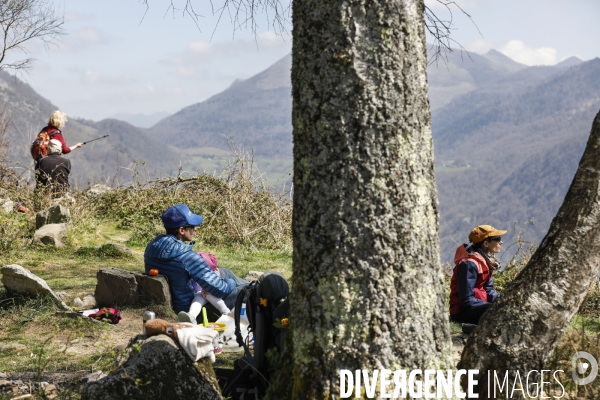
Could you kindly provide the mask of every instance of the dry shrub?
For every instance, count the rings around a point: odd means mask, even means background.
[[[119,221],[119,227],[133,230],[129,244],[143,246],[158,234],[165,232],[159,216],[169,207],[181,203],[187,204],[193,212],[204,216],[204,221],[197,235],[198,241],[211,246],[230,246],[241,245],[255,248],[284,249],[291,249],[291,203],[282,196],[275,195],[256,183],[260,178],[250,155],[244,154],[218,176],[202,174],[192,177],[163,178],[145,184],[137,183],[132,186],[119,188],[94,197],[88,203],[93,203],[96,216]]]

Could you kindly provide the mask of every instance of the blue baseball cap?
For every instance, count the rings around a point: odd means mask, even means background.
[[[197,226],[201,224],[203,220],[202,216],[192,213],[187,205],[183,204],[179,204],[170,207],[163,213],[161,217],[164,227],[169,229],[176,228],[187,225],[193,226]]]

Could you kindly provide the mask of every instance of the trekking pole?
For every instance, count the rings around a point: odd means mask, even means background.
[[[106,135],[105,135],[101,137],[97,138],[84,142],[83,143],[84,145],[91,142],[105,138],[109,136],[108,134]]]

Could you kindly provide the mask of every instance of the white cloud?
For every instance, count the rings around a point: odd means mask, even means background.
[[[92,44],[104,44],[108,42],[107,38],[103,31],[96,28],[90,27],[85,27],[75,32],[76,37],[83,43]]]
[[[490,50],[496,47],[492,42],[483,39],[467,44],[465,47],[468,51],[480,54],[484,54],[488,52]]]
[[[557,51],[553,48],[549,47],[533,48],[526,46],[521,40],[512,40],[497,49],[499,51],[505,55],[520,63],[531,66],[534,65],[553,65],[557,63]]]
[[[188,44],[187,49],[190,52],[194,54],[198,54],[205,55],[209,54],[214,48],[214,44],[213,46],[210,42],[204,41],[196,41]]]
[[[514,40],[501,44],[485,40],[477,40],[466,45],[465,48],[469,51],[480,54],[484,54],[493,49],[498,51],[518,62],[529,66],[538,65],[554,65],[559,61],[557,55],[557,50],[550,47],[544,47],[536,48],[528,47],[522,40]]]

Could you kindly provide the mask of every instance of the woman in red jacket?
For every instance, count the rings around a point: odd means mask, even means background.
[[[469,235],[471,245],[463,244],[457,249],[455,257],[455,266],[451,280],[450,311],[451,320],[459,323],[476,325],[482,315],[498,297],[498,293],[494,289],[492,275],[493,270],[498,268],[500,264],[494,255],[501,251],[502,242],[501,235],[505,234],[507,230],[498,230],[489,225],[480,225],[473,229]]]
[[[69,153],[75,149],[83,146],[83,143],[78,143],[72,147],[68,147],[62,134],[61,128],[64,127],[65,123],[67,122],[67,118],[66,114],[60,111],[56,110],[51,115],[47,126],[42,129],[42,132],[48,133],[50,139],[54,139],[59,141],[62,145],[62,155]]]

